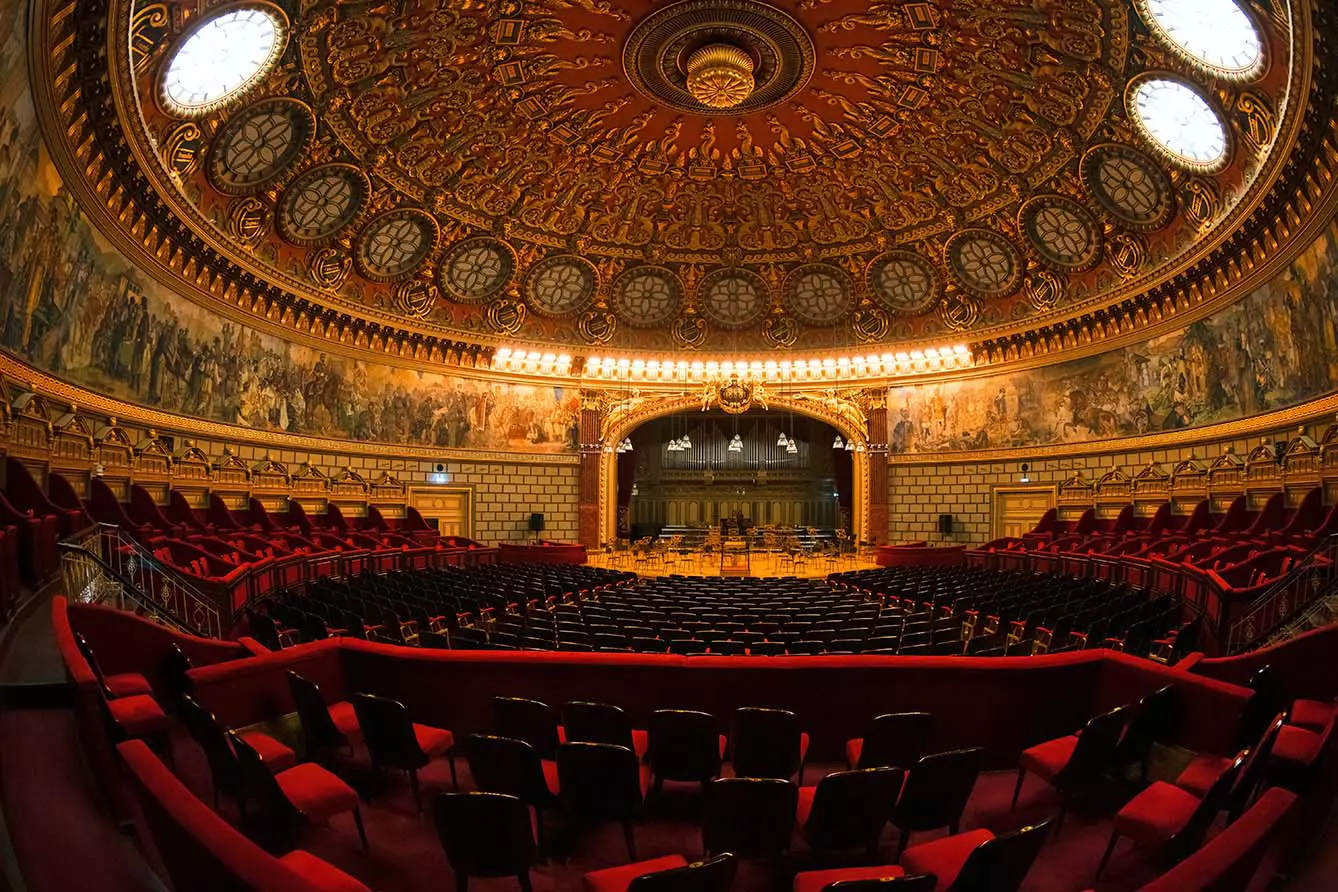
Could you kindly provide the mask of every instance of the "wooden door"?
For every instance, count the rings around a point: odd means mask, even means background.
[[[426,517],[438,519],[438,534],[446,536],[460,536],[473,538],[473,490],[468,487],[434,487],[429,490],[410,490],[410,503]]]
[[[1006,537],[1020,537],[1023,533],[1030,532],[1041,518],[1055,503],[1055,492],[1053,486],[1040,485],[1036,486],[1020,486],[998,487],[994,489],[991,534],[991,539]]]

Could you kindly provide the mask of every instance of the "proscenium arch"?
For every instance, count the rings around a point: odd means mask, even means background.
[[[616,410],[602,420],[598,504],[599,542],[614,542],[617,534],[617,496],[616,446],[642,425],[659,418],[683,412],[702,411],[702,399],[698,394],[684,394],[648,399],[625,411]],[[766,411],[791,412],[829,424],[845,438],[857,444],[852,463],[852,532],[857,541],[864,541],[869,527],[869,469],[867,427],[862,417],[858,424],[847,414],[831,410],[820,402],[768,394]]]

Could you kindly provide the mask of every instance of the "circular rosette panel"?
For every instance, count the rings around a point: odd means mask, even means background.
[[[966,229],[952,236],[945,249],[948,266],[953,276],[962,287],[981,297],[999,297],[1008,295],[1015,291],[1020,282],[1023,269],[1022,259],[1018,251],[1007,238],[993,231],[984,229]]]
[[[706,275],[699,284],[697,305],[702,315],[717,327],[727,330],[739,330],[755,324],[768,311],[770,300],[767,285],[762,278],[748,269],[731,267],[718,269]]]
[[[1078,271],[1090,269],[1100,260],[1102,240],[1100,225],[1081,204],[1060,195],[1044,195],[1031,200],[1024,205],[1019,214],[1021,228],[1039,257],[1048,265],[1062,271]]]
[[[432,252],[437,238],[437,225],[431,216],[416,209],[400,209],[383,214],[370,221],[358,235],[355,245],[355,260],[359,273],[370,280],[382,282],[395,281],[412,273]]]
[[[570,316],[584,309],[594,298],[598,285],[598,275],[594,267],[587,261],[575,255],[554,255],[538,262],[531,267],[526,278],[525,295],[530,308],[540,315],[552,318],[560,318]]]
[[[285,189],[279,204],[278,229],[284,239],[295,245],[309,246],[322,244],[332,239],[355,219],[362,208],[370,188],[368,178],[358,167],[336,163],[319,166],[304,173]]]
[[[448,251],[438,270],[440,286],[457,302],[471,303],[489,300],[505,288],[514,274],[516,263],[514,252],[508,244],[492,237],[478,236],[455,243]]]
[[[683,301],[683,289],[677,277],[671,270],[656,266],[638,266],[626,270],[615,279],[612,290],[615,307],[620,318],[630,326],[642,328],[653,328],[666,325],[679,314]]]
[[[928,311],[934,306],[941,292],[942,284],[932,263],[914,252],[899,250],[885,253],[873,259],[866,273],[869,290],[888,311],[903,315],[917,315]]]
[[[230,194],[250,194],[261,190],[285,174],[304,151],[315,129],[315,119],[309,105],[292,98],[273,98],[256,103],[239,110],[226,121],[210,147],[206,169],[210,182],[220,191]]]
[[[1145,153],[1128,146],[1112,143],[1095,147],[1084,156],[1081,166],[1082,178],[1089,191],[1105,212],[1120,222],[1137,229],[1150,230],[1160,228],[1170,221],[1173,211],[1173,199],[1169,180],[1157,161]]]
[[[849,275],[837,267],[827,264],[808,264],[795,268],[786,278],[784,288],[784,305],[796,319],[811,327],[829,327],[845,321],[854,303],[854,284]]]

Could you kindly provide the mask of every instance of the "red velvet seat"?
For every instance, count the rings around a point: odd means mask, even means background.
[[[313,820],[324,823],[333,817],[358,807],[357,793],[344,782],[327,770],[313,763],[306,763],[275,774],[275,779],[283,793],[296,808]]]
[[[1174,785],[1200,798],[1206,795],[1221,774],[1233,764],[1233,758],[1204,753],[1196,755],[1177,777]]]
[[[435,758],[448,757],[453,785],[459,789],[454,758],[454,736],[449,730],[413,723],[404,704],[390,698],[367,694],[354,694],[351,698],[352,708],[373,765],[378,768],[392,768],[408,772],[416,808],[421,812],[422,808],[418,772]]]
[[[298,763],[294,750],[275,738],[263,732],[242,732],[238,734],[243,741],[254,749],[273,772],[282,772],[294,767]]]
[[[330,864],[303,850],[297,849],[277,859],[314,888],[323,892],[367,892],[367,887],[351,876]]]
[[[1012,804],[1015,808],[1027,772],[1034,773],[1061,792],[1060,822],[1070,799],[1086,793],[1102,782],[1113,767],[1121,737],[1132,712],[1131,707],[1123,706],[1094,717],[1088,721],[1080,733],[1051,740],[1025,750],[1021,756]]]
[[[900,858],[900,865],[905,872],[912,874],[931,873],[937,878],[936,892],[942,892],[952,886],[971,853],[982,844],[996,837],[986,828],[976,830],[950,836],[907,848]]]
[[[1289,724],[1311,731],[1322,731],[1334,717],[1338,707],[1333,701],[1298,699],[1292,705],[1289,717]]]
[[[871,879],[886,879],[904,876],[906,872],[900,865],[884,865],[880,866],[843,868],[800,872],[794,877],[793,892],[820,892],[831,883]]]
[[[1274,755],[1278,760],[1297,766],[1308,766],[1314,763],[1323,749],[1325,743],[1332,732],[1333,723],[1332,719],[1323,731],[1314,731],[1293,725],[1285,725],[1279,734],[1274,750]]]
[[[236,755],[248,793],[258,801],[268,832],[278,834],[271,842],[278,844],[290,842],[293,826],[304,821],[328,823],[334,816],[350,811],[364,850],[367,848],[367,839],[356,792],[334,774],[314,763],[305,763],[276,774],[272,773],[256,751],[234,732],[228,731],[228,738]]]
[[[115,675],[104,677],[103,682],[109,696],[113,699],[143,695],[152,695],[153,691],[151,686],[145,677],[138,673],[121,673]]]
[[[583,886],[586,892],[625,892],[634,879],[653,873],[687,866],[689,862],[683,856],[675,854],[586,873],[583,878]]]
[[[165,733],[168,726],[167,716],[153,697],[146,695],[136,695],[107,701],[112,718],[123,733],[129,738],[141,738]]]

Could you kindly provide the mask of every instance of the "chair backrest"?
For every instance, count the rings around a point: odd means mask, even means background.
[[[535,700],[511,697],[493,697],[494,730],[500,736],[523,740],[531,745],[543,760],[555,760],[559,743],[557,715],[547,704]]]
[[[793,829],[798,796],[798,787],[785,780],[735,777],[712,780],[705,788],[702,831],[703,849],[709,853],[731,852],[742,857],[769,857],[777,855],[787,848]]]
[[[643,799],[640,781],[640,763],[631,748],[602,743],[570,742],[559,745],[557,757],[559,785],[559,799],[566,813],[584,821],[631,820],[640,809]]]
[[[904,831],[925,830],[953,825],[959,820],[979,773],[985,749],[976,747],[954,750],[923,757],[910,769],[900,797],[892,814],[892,822]]]
[[[864,738],[857,767],[862,769],[881,767],[909,767],[923,757],[935,727],[934,716],[926,712],[907,712],[880,715],[873,720]]]
[[[1262,782],[1274,747],[1286,719],[1286,713],[1279,713],[1265,730],[1262,737],[1250,751],[1239,772],[1236,782],[1231,790],[1226,803],[1230,820],[1235,820],[1249,805]]]
[[[632,725],[626,713],[619,707],[608,704],[583,701],[573,701],[565,704],[562,709],[563,726],[567,740],[573,742],[586,742],[611,744],[633,749]]]
[[[735,776],[789,779],[799,771],[801,760],[801,730],[797,716],[788,710],[748,707],[734,710],[731,760]]]
[[[1270,665],[1265,665],[1256,671],[1250,679],[1249,686],[1253,692],[1242,709],[1238,727],[1236,746],[1242,748],[1252,746],[1262,735],[1275,715],[1288,709],[1289,704],[1277,673]]]
[[[1078,787],[1094,782],[1105,774],[1113,763],[1120,740],[1132,710],[1131,706],[1121,706],[1089,719],[1079,736],[1069,760],[1052,781],[1059,787]]]
[[[259,841],[265,848],[279,850],[292,845],[296,826],[304,821],[303,816],[287,797],[259,753],[234,732],[226,731],[227,738],[236,756],[242,779],[243,788],[248,802],[259,806],[259,814],[249,816]]]
[[[91,647],[84,636],[77,632],[73,634],[78,648],[105,694],[109,694],[106,688],[105,677]]]
[[[471,775],[479,790],[512,795],[531,805],[547,803],[552,797],[545,779],[542,763],[534,749],[525,741],[489,735],[470,734],[466,742],[466,752]]]
[[[330,715],[328,707],[317,684],[291,670],[287,674],[291,693],[302,728],[308,757],[314,753],[339,747],[347,743],[345,735],[338,729]]]
[[[350,697],[362,733],[363,741],[375,765],[400,769],[421,768],[429,761],[418,742],[411,719],[405,706],[394,699],[368,694],[358,693]]]
[[[685,866],[646,874],[636,878],[627,886],[627,892],[728,892],[737,870],[737,857],[730,853],[723,853]]]
[[[1200,846],[1218,814],[1227,804],[1242,767],[1249,754],[1249,750],[1242,750],[1237,754],[1232,763],[1216,780],[1186,823],[1168,842],[1168,856],[1175,864]]]
[[[438,835],[452,869],[459,875],[488,877],[526,874],[535,858],[536,845],[528,807],[518,797],[490,792],[455,792],[439,794],[434,802],[434,816]]]
[[[888,816],[900,793],[905,771],[899,768],[883,767],[839,772],[827,775],[817,785],[812,808],[804,827],[804,833],[813,849],[824,851],[836,851],[859,848],[874,848]]]
[[[1179,716],[1179,700],[1174,684],[1168,684],[1150,693],[1141,699],[1130,715],[1125,732],[1119,743],[1117,761],[1124,765],[1145,762],[1152,745],[1159,740],[1169,740],[1174,736]]]
[[[658,710],[652,713],[649,729],[648,752],[650,764],[657,779],[706,781],[719,775],[721,760],[716,718],[708,713],[682,710]]]
[[[215,716],[188,695],[183,695],[178,707],[178,716],[190,735],[203,750],[209,766],[213,783],[219,791],[235,795],[243,791],[243,782],[240,765],[230,745],[225,731],[218,723]]]
[[[1045,821],[996,837],[981,844],[970,853],[953,883],[948,892],[1016,892],[1021,886],[1032,866],[1043,844],[1050,820]]]
[[[925,874],[874,879],[847,880],[829,883],[820,892],[933,892],[937,884],[937,877],[933,874]]]
[[[166,652],[163,661],[163,674],[169,689],[167,693],[173,702],[179,701],[182,696],[191,692],[193,685],[188,673],[193,666],[192,662],[177,643],[173,643]]]

